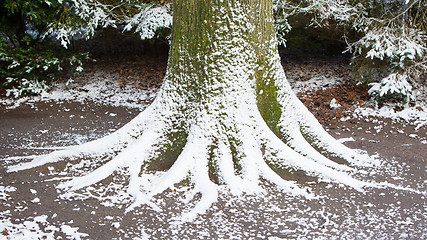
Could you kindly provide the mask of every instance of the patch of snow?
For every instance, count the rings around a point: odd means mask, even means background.
[[[90,236],[87,234],[83,233],[79,233],[78,230],[80,228],[76,227],[72,227],[64,224],[64,225],[61,226],[61,231],[65,234],[72,239],[79,240],[83,237]]]
[[[296,93],[304,92],[309,91],[315,91],[327,88],[331,88],[342,84],[344,80],[340,78],[332,77],[326,77],[322,75],[318,76],[316,76],[306,81],[298,81],[290,79],[288,80],[290,85],[292,86],[292,90]]]
[[[355,141],[356,140],[352,137],[348,137],[350,138],[344,138],[338,139],[336,140],[342,143]]]
[[[348,117],[344,117],[340,118],[340,121],[344,122],[350,120],[351,118],[349,115]]]
[[[388,106],[383,106],[382,108],[376,109],[369,108],[363,107],[356,109],[353,114],[354,117],[364,117],[362,118],[371,117],[375,117],[388,118],[394,120],[401,120],[409,123],[416,126],[416,130],[420,128],[427,125],[427,110],[425,106],[408,107],[400,111],[395,111],[392,107]]]
[[[17,190],[17,188],[16,187],[8,186],[0,186],[0,200],[7,201],[7,198],[10,196],[6,193],[10,192],[13,192]]]
[[[336,109],[341,107],[341,106],[337,101],[335,98],[333,98],[330,103],[330,108],[332,109]]]
[[[407,136],[409,136],[409,137],[417,139],[418,137],[419,136],[415,134],[411,134]]]
[[[62,225],[61,229],[49,223],[45,214],[40,216],[32,217],[22,223],[15,223],[10,220],[12,219],[0,219],[0,238],[5,237],[4,239],[14,240],[29,239],[43,239],[52,240],[59,239],[55,235],[58,233],[62,233],[66,235],[71,239],[79,240],[83,237],[87,237],[88,234],[77,232],[78,228],[73,228],[67,225]],[[43,225],[43,228],[39,227]]]

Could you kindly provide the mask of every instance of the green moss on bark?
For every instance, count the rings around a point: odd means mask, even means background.
[[[281,111],[281,107],[277,99],[277,89],[274,84],[274,82],[269,83],[271,84],[266,84],[265,81],[257,81],[257,87],[256,92],[258,93],[257,100],[257,104],[261,115],[266,122],[269,127],[276,135],[276,136],[280,136],[280,129],[278,126],[282,112]]]
[[[178,157],[181,153],[184,147],[187,142],[187,138],[188,134],[182,129],[176,131],[170,132],[166,137],[167,141],[160,153],[159,153],[157,158],[150,162],[147,168],[148,171],[164,171],[169,169],[174,163]]]

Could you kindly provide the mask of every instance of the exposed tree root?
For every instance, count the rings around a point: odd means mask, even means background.
[[[169,118],[162,111],[166,113],[170,113],[170,110],[163,108],[159,109],[159,106],[164,104],[158,102],[161,99],[156,99],[154,103],[123,127],[111,134],[99,139],[75,146],[71,146],[61,150],[55,151],[45,155],[40,155],[30,162],[20,164],[9,168],[8,171],[11,172],[28,169],[44,165],[48,163],[52,163],[70,159],[95,158],[107,155],[113,155],[118,152],[124,152],[115,158],[123,159],[130,156],[126,156],[126,152],[132,153],[128,150],[124,151],[124,149],[134,146],[139,141],[141,141],[141,135],[145,133],[145,136],[150,137],[153,135],[147,133],[155,133],[159,131],[164,131],[163,129],[168,127],[169,122],[162,120]]]
[[[135,199],[128,208],[128,212],[142,204],[147,204],[157,210],[161,210],[151,200],[157,195],[188,178],[193,186],[193,197],[200,192],[201,198],[194,208],[181,217],[185,220],[190,220],[207,209],[218,198],[218,188],[216,183],[227,185],[231,193],[238,195],[244,193],[256,194],[264,191],[260,184],[265,179],[285,191],[295,195],[313,196],[295,182],[285,180],[270,168],[269,164],[278,169],[289,167],[302,170],[308,174],[346,184],[360,191],[368,184],[350,177],[346,172],[350,167],[335,163],[319,153],[307,143],[299,130],[297,121],[289,121],[283,129],[287,141],[287,145],[269,129],[260,114],[252,97],[232,100],[229,108],[208,113],[203,110],[193,111],[194,119],[189,121],[188,134],[184,148],[170,169],[160,174],[153,175],[144,168],[169,139],[164,138],[171,129],[167,121],[162,121],[165,110],[159,112],[157,104],[165,104],[159,100],[124,127],[111,135],[82,145],[51,153],[24,164],[10,167],[9,171],[17,171],[67,159],[84,157],[95,157],[103,155],[110,155],[111,159],[103,165],[87,174],[59,184],[60,188],[75,190],[95,184],[105,179],[121,168],[126,168],[129,175],[128,193]],[[212,179],[211,169],[216,169],[214,174],[216,179]]]
[[[257,108],[256,96],[250,81],[240,81],[223,94],[215,95],[210,99],[212,103],[207,110],[204,106],[186,104],[192,107],[177,117],[179,103],[187,101],[179,96],[170,97],[173,91],[168,91],[167,84],[163,87],[154,103],[132,121],[114,133],[101,139],[47,154],[27,163],[10,167],[8,171],[16,171],[35,167],[68,159],[76,159],[84,157],[95,158],[102,156],[109,156],[110,160],[98,168],[86,174],[61,183],[57,187],[72,190],[77,190],[97,183],[111,176],[118,170],[124,168],[129,175],[128,192],[134,199],[127,212],[143,204],[147,204],[157,210],[162,210],[152,202],[152,198],[188,178],[193,187],[191,199],[199,192],[202,196],[196,205],[181,217],[185,220],[190,220],[207,209],[218,197],[218,184],[225,184],[232,194],[238,195],[243,193],[256,194],[264,191],[261,184],[263,178],[290,194],[312,197],[306,190],[293,181],[283,180],[271,167],[280,170],[291,168],[305,171],[307,174],[345,184],[363,192],[363,187],[372,185],[353,178],[345,171],[351,171],[351,167],[331,161],[313,148],[312,144],[319,146],[352,163],[352,159],[357,156],[326,133],[315,119],[293,94],[289,86],[285,85],[279,98],[282,103],[281,134],[282,139],[270,130]],[[176,128],[176,124],[184,126],[187,136],[185,145],[174,163],[167,171],[153,175],[147,168],[158,154],[172,139],[167,139],[168,134]],[[307,133],[314,141],[307,141]],[[235,92],[233,87],[241,90]]]

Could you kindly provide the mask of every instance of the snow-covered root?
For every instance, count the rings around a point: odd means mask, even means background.
[[[186,222],[194,220],[197,216],[197,215],[205,213],[213,203],[217,201],[218,197],[218,186],[214,183],[213,183],[209,177],[209,171],[208,162],[209,154],[207,149],[208,145],[202,145],[202,149],[200,157],[204,157],[199,159],[197,155],[193,157],[194,161],[193,168],[191,171],[191,180],[194,186],[193,194],[198,192],[202,195],[200,199],[192,209],[188,211],[183,213],[180,220]],[[203,137],[198,139],[203,141]]]
[[[308,174],[322,178],[328,179],[338,183],[342,183],[355,189],[359,191],[363,191],[363,187],[372,186],[372,184],[358,180],[354,178],[345,172],[338,171],[332,168],[323,165],[311,159],[301,155],[288,146],[278,139],[272,139],[272,141],[265,141],[265,156],[270,159],[269,162],[274,165],[278,167],[279,169],[283,168],[292,167],[292,168],[302,170]]]
[[[235,195],[239,195],[244,192],[249,193],[263,192],[259,185],[259,171],[254,160],[259,160],[261,159],[252,158],[246,155],[241,160],[242,171],[241,176],[236,175],[234,166],[232,153],[230,149],[230,146],[225,144],[225,142],[219,142],[217,147],[216,156],[218,160],[218,168],[221,179],[222,182],[229,187],[231,193]],[[244,165],[248,163],[250,165]]]
[[[242,151],[244,151],[246,155],[242,160],[245,161],[241,163],[245,166],[244,168],[243,175],[249,178],[248,183],[254,185],[256,179],[259,183],[259,178],[263,178],[272,183],[284,191],[293,195],[300,195],[304,196],[308,198],[312,197],[308,192],[301,188],[294,182],[285,180],[272,170],[265,161],[263,154],[261,150],[261,145],[260,141],[256,141],[257,137],[256,132],[249,132],[250,128],[244,125],[243,124],[243,128],[240,129],[244,140],[242,144]],[[256,189],[253,189],[252,192],[257,193]],[[257,179],[252,176],[256,173]]]
[[[160,129],[148,129],[143,132],[137,141],[129,145],[118,154],[105,164],[84,176],[75,177],[70,181],[59,184],[58,187],[63,188],[68,188],[71,190],[79,189],[99,182],[113,174],[117,170],[122,167],[128,167],[131,169],[141,169],[142,164],[149,159],[156,145],[159,145],[159,140],[163,139],[165,133]],[[132,179],[131,177],[130,184],[132,184]]]
[[[263,121],[254,103],[242,102],[237,110],[235,115],[236,127],[236,133],[232,137],[238,140],[240,144],[236,150],[240,157],[241,174],[238,176],[234,175],[232,157],[229,148],[224,145],[218,147],[223,156],[225,156],[219,164],[219,168],[223,179],[226,185],[230,188],[230,192],[236,194],[246,193],[255,194],[264,192],[264,190],[260,185],[260,179],[264,179],[270,182],[280,188],[284,191],[294,195],[301,195],[310,197],[305,190],[301,188],[294,182],[285,180],[278,175],[269,167],[265,161],[262,151],[261,141],[259,141],[259,135],[257,131],[257,121]]]
[[[278,89],[278,100],[281,106],[282,115],[280,119],[279,126],[283,132],[286,141],[289,146],[302,155],[312,158],[321,163],[334,168],[349,170],[347,167],[338,165],[324,156],[337,157],[351,164],[363,164],[368,162],[369,157],[358,153],[338,141],[327,133],[314,116],[297,97],[291,88],[287,80],[283,69],[280,64],[280,61],[276,61],[275,66],[276,81],[275,82]],[[317,153],[319,151],[322,153]]]
[[[294,100],[292,102],[296,105],[294,109],[300,109],[297,111],[300,128],[302,133],[306,135],[311,141],[310,143],[318,148],[323,150],[325,154],[329,155],[336,156],[346,161],[351,164],[362,165],[367,162],[369,162],[369,156],[363,155],[349,148],[334,138],[328,133],[324,129],[311,112],[294,96]]]
[[[179,220],[184,221],[191,221],[199,214],[203,213],[217,200],[218,194],[217,185],[212,182],[209,178],[208,160],[209,156],[208,151],[213,142],[202,132],[198,126],[193,126],[187,138],[187,142],[181,153],[171,168],[157,177],[149,177],[146,173],[138,178],[139,171],[132,170],[128,187],[128,191],[134,198],[134,202],[126,209],[129,211],[143,204],[147,204],[151,206],[156,210],[161,210],[150,202],[154,196],[163,192],[184,180],[189,176],[191,181],[194,186],[192,197],[198,192],[201,194],[201,198],[194,208],[183,214]]]
[[[300,128],[299,123],[294,121],[292,117],[288,115],[288,119],[281,120],[281,130],[283,134],[283,139],[286,143],[286,144],[297,152],[306,157],[310,158],[319,163],[326,166],[336,169],[345,171],[349,171],[353,170],[349,166],[337,163],[329,159],[323,155],[310,144],[301,132]]]
[[[94,158],[118,152],[135,142],[144,131],[151,128],[160,128],[157,125],[165,123],[160,119],[167,119],[161,115],[165,112],[167,113],[172,111],[165,111],[164,106],[161,110],[158,106],[162,106],[161,102],[155,100],[151,105],[128,123],[113,133],[102,138],[85,143],[80,145],[67,147],[61,150],[54,151],[44,155],[34,156],[32,161],[8,167],[8,172],[13,172],[32,168],[55,162],[63,161],[64,159],[89,158]]]
[[[319,161],[319,158],[317,154],[304,156],[293,149],[286,144],[271,131],[259,113],[254,116],[256,124],[257,136],[259,136],[259,140],[265,148],[264,158],[268,160],[270,164],[272,164],[280,169],[288,167],[305,171],[307,173],[316,176],[329,179],[335,182],[342,183],[359,191],[363,191],[363,187],[373,185],[359,180],[352,177],[345,172],[339,171],[342,168],[334,169],[334,164],[329,164],[330,160],[323,164],[323,161]]]
[[[205,139],[201,139],[191,134],[187,137],[187,142],[177,159],[170,169],[163,173],[159,176],[151,179],[151,181],[144,180],[149,178],[145,173],[139,179],[144,181],[138,181],[137,176],[131,177],[128,192],[135,197],[135,201],[128,209],[128,211],[144,203],[144,201],[141,202],[140,199],[151,198],[157,194],[161,193],[167,189],[184,180],[190,172],[191,173],[197,162],[207,158],[207,151],[208,145]]]

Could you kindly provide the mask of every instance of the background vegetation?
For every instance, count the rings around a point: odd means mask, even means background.
[[[393,100],[406,104],[417,101],[417,90],[425,86],[427,67],[426,21],[427,17],[427,2],[422,0],[274,0],[274,6],[278,43],[291,49],[320,50],[329,53],[352,53],[352,63],[358,83],[371,85],[369,92],[378,102]],[[84,41],[99,36],[108,37],[111,30],[143,39],[155,39],[169,43],[172,24],[171,1],[159,0],[4,0],[0,6],[0,83],[7,89],[7,95],[17,97],[28,94],[38,94],[49,89],[52,83],[62,74],[71,74],[81,71],[87,55],[73,51],[75,41]]]

